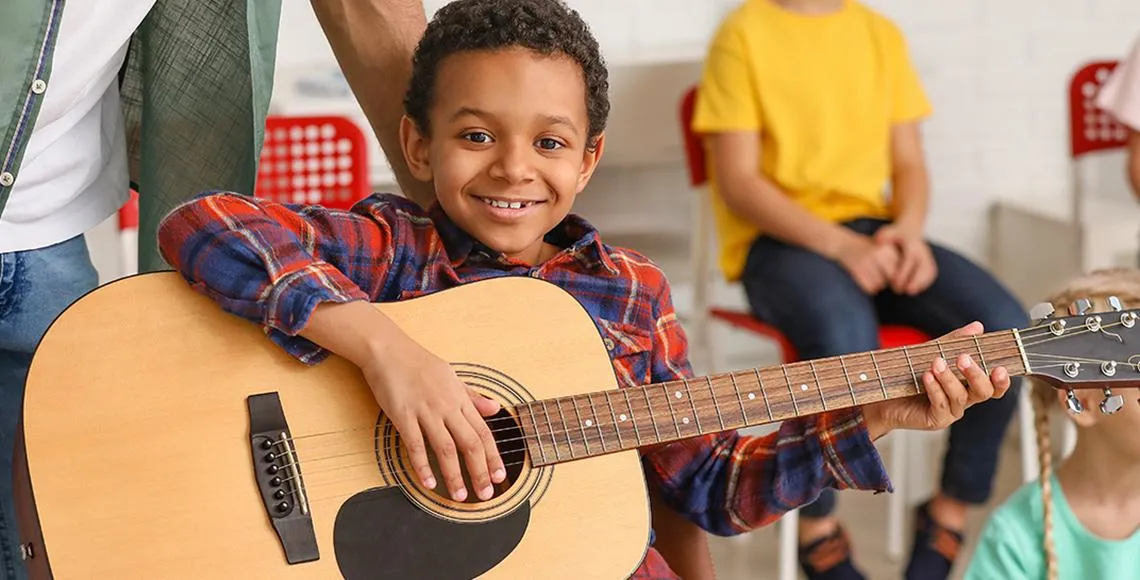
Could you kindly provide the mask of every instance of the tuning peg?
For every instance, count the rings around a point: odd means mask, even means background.
[[[1034,324],[1038,324],[1053,315],[1055,311],[1053,304],[1048,302],[1043,302],[1036,305],[1029,310],[1029,315]]]
[[[1105,397],[1100,404],[1100,409],[1102,414],[1109,415],[1113,414],[1120,410],[1124,405],[1124,401],[1122,396],[1118,394],[1114,395],[1109,388],[1105,388],[1104,393]]]
[[[1110,296],[1106,299],[1112,311],[1119,312],[1123,310],[1122,304],[1119,298],[1115,296]]]
[[[1077,300],[1071,305],[1070,310],[1073,315],[1083,315],[1091,309],[1091,301],[1087,298],[1082,298]]]
[[[1077,415],[1083,412],[1084,408],[1080,401],[1075,395],[1072,389],[1067,389],[1066,403],[1068,408],[1072,414]]]

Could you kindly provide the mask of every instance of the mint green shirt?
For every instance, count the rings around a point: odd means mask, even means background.
[[[1036,580],[1046,578],[1046,565],[1043,543],[1044,526],[1040,484],[1034,481],[1017,490],[1007,501],[991,514],[978,540],[978,544],[964,580]],[[1140,530],[1123,540],[1107,540],[1095,536],[1083,526],[1072,511],[1055,476],[1051,479],[1053,494],[1053,533],[1060,580],[1083,580],[1140,578]]]
[[[144,271],[167,268],[158,254],[155,239],[158,221],[175,206],[203,190],[222,189],[252,194],[273,81],[281,0],[158,0],[133,36],[119,79],[132,185],[139,193],[139,268]],[[89,2],[94,0],[2,0],[0,7],[0,212],[18,179],[22,158],[46,91],[51,91],[51,66],[65,1]]]

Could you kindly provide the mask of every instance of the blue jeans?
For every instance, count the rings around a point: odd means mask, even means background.
[[[60,243],[40,249],[0,254],[0,563],[3,580],[25,579],[26,575],[19,553],[12,484],[12,465],[16,430],[22,407],[22,397],[32,353],[51,322],[69,305],[98,285],[98,275],[90,259],[85,238],[81,235]]]
[[[874,296],[866,295],[839,264],[808,250],[764,236],[755,241],[748,256],[742,280],[753,315],[779,329],[795,347],[803,360],[879,349],[879,323],[908,325],[935,338],[978,319],[988,331],[1025,327],[1029,317],[1015,297],[990,274],[951,250],[931,244],[939,275],[929,288],[915,296],[898,295],[887,289]],[[969,504],[982,504],[990,497],[1002,440],[1017,405],[1020,380],[1015,378],[1008,395],[968,408],[963,417],[949,428],[949,445],[944,459],[941,483],[941,493]],[[833,512],[836,503],[835,490],[826,490],[815,503],[804,507],[801,512],[806,517],[822,517]],[[871,235],[888,221],[860,219],[843,224],[856,232]]]

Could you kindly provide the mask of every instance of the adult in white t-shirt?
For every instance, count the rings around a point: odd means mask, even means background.
[[[1140,200],[1140,39],[1137,39],[1129,55],[1119,63],[1116,69],[1100,90],[1097,97],[1097,106],[1109,113],[1121,124],[1129,130],[1128,147],[1128,175],[1134,193]]]
[[[83,234],[113,215],[129,197],[127,126],[121,99],[120,83],[136,31],[143,31],[148,66],[144,82],[181,94],[213,92],[216,83],[242,84],[225,73],[268,79],[263,57],[274,53],[266,39],[275,39],[279,6],[238,3],[170,0],[4,0],[0,22],[0,182],[0,580],[25,579],[14,512],[12,466],[15,435],[31,354],[52,320],[71,303],[99,284]],[[398,141],[397,131],[412,51],[426,24],[422,2],[415,0],[372,2],[326,0],[313,6],[349,83],[389,154]],[[178,153],[147,146],[147,132],[164,125],[155,121],[156,114],[185,128],[188,123],[214,124],[224,129],[234,119],[162,106],[169,102],[156,97],[144,115],[142,148],[160,156]],[[150,42],[159,37],[170,46],[226,51],[221,57],[194,59],[192,50],[163,55]],[[221,24],[237,31],[251,47],[217,46]],[[252,129],[224,134],[226,139],[252,141]],[[391,155],[398,178],[407,174],[400,155]],[[222,57],[245,65],[219,72]],[[188,77],[198,87],[170,86]],[[261,83],[249,92],[268,99]],[[165,69],[153,63],[178,62]],[[402,180],[406,191],[420,191]],[[63,398],[68,385],[58,385]]]

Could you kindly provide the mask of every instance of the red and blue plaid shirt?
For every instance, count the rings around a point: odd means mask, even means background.
[[[554,283],[576,297],[592,317],[609,351],[618,382],[624,387],[691,377],[686,338],[675,312],[665,274],[644,255],[603,244],[593,226],[571,214],[545,238],[563,250],[550,260],[534,266],[511,261],[477,241],[453,224],[436,204],[429,212],[397,195],[374,195],[356,204],[350,212],[277,204],[231,193],[206,193],[173,210],[159,226],[159,244],[162,255],[193,287],[219,303],[226,311],[263,325],[270,338],[299,360],[313,365],[329,353],[298,334],[319,302],[362,300],[378,302],[403,300],[495,276],[532,276]],[[827,413],[784,422],[778,432],[762,437],[743,436],[733,431],[680,441],[642,451],[647,478],[671,507],[713,534],[732,535],[774,522],[786,512],[813,501],[824,487],[887,491],[891,485],[858,409]],[[677,578],[654,549],[650,549],[633,579]]]

